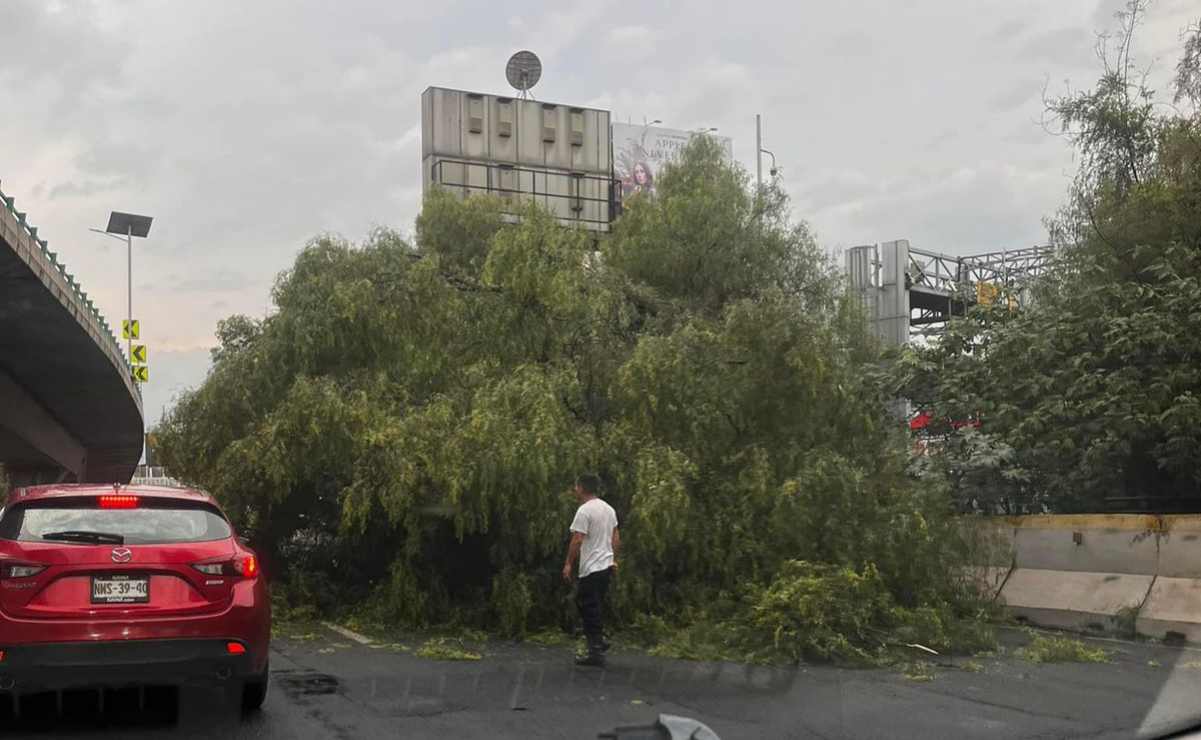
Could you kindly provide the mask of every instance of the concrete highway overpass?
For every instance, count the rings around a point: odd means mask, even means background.
[[[144,422],[141,395],[114,334],[77,282],[64,268],[10,198],[0,193],[0,461],[14,484],[64,480],[84,482],[128,482],[142,453]]]

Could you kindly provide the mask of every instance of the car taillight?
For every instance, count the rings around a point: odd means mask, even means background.
[[[239,642],[227,642],[227,653],[231,655],[240,655],[245,654],[246,650],[245,646]]]
[[[202,563],[193,564],[194,568],[203,573],[215,576],[239,576],[247,578],[257,577],[259,571],[257,559],[254,555],[238,556],[232,561]]]
[[[0,577],[5,578],[25,578],[33,576],[45,570],[46,566],[12,563],[5,563],[0,569]]]
[[[103,509],[132,509],[138,507],[139,497],[134,495],[122,494],[111,494],[99,496],[99,506]]]
[[[255,577],[258,573],[258,566],[257,559],[253,554],[234,560],[234,568],[243,576],[249,578]]]

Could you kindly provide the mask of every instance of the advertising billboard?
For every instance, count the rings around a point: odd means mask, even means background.
[[[474,195],[495,195],[501,199],[503,212],[516,218],[528,203],[535,203],[551,212],[562,224],[606,233],[617,211],[612,172],[610,114],[606,110],[437,87],[428,87],[422,94],[422,183],[424,192],[435,187],[464,198]]]
[[[638,192],[654,193],[656,178],[661,174],[663,166],[677,155],[696,133],[652,126],[614,123],[612,129],[615,174],[622,184],[623,194],[626,198]],[[729,137],[714,137],[718,144],[724,149],[728,160],[733,160],[732,141]]]

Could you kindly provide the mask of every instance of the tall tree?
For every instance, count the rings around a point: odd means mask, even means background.
[[[1049,108],[1079,151],[1081,165],[1068,204],[1050,224],[1061,256],[1054,272],[1034,287],[1032,305],[1017,313],[999,305],[975,308],[964,321],[954,322],[942,343],[907,357],[910,396],[929,398],[942,415],[957,418],[980,414],[984,438],[948,449],[951,465],[971,467],[969,455],[996,446],[1002,458],[978,458],[976,486],[961,493],[966,502],[985,490],[1013,505],[1060,510],[1089,510],[1136,506],[1201,508],[1201,261],[1201,119],[1195,82],[1201,68],[1199,25],[1192,27],[1177,73],[1176,107],[1161,106],[1132,69],[1131,49],[1144,4],[1134,1],[1120,17],[1122,31],[1108,47],[1103,73],[1095,89],[1052,100]]]

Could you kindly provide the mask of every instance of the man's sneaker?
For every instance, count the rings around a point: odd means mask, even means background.
[[[586,655],[577,655],[575,659],[575,664],[579,666],[604,667],[605,663],[605,656],[601,653],[590,653]]]

